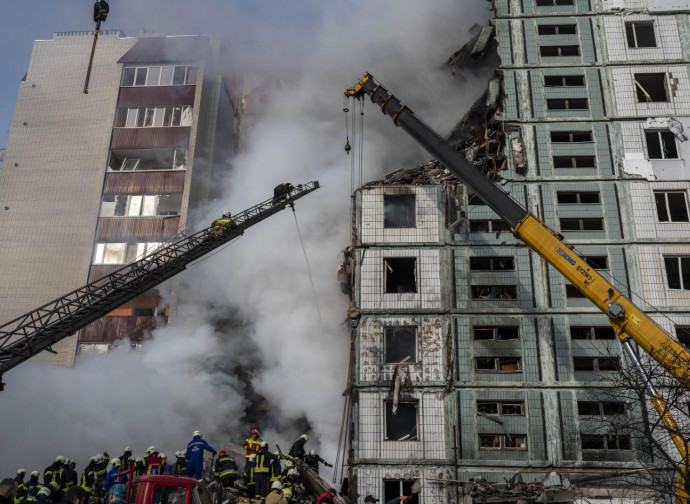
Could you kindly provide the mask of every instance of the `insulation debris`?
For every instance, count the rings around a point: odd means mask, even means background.
[[[463,485],[463,494],[472,498],[473,502],[492,503],[523,501],[528,502],[571,502],[577,498],[578,490],[570,484],[567,478],[561,478],[553,471],[540,482],[524,483],[521,474],[517,472],[507,483],[490,483],[481,477],[470,478],[469,482]]]
[[[410,169],[400,169],[386,175],[384,179],[368,182],[364,187],[378,186],[383,185],[397,185],[401,184],[408,185],[428,185],[439,184],[445,186],[457,186],[459,183],[458,179],[437,160],[433,160],[418,165],[414,168]]]

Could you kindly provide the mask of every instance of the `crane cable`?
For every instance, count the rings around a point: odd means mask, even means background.
[[[323,322],[320,307],[311,269],[308,257],[299,225],[296,215],[294,204],[291,204],[291,206],[298,234],[300,240],[306,263],[307,269],[317,311],[320,324],[323,325]]]

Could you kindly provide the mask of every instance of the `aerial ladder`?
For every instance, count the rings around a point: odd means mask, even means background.
[[[520,205],[469,162],[442,137],[426,124],[410,109],[367,73],[355,86],[345,91],[345,97],[361,98],[368,95],[384,114],[392,118],[395,125],[401,128],[465,184],[511,227],[514,234],[571,282],[606,315],[632,365],[641,378],[652,403],[678,451],[683,468],[680,476],[676,478],[676,503],[687,504],[688,492],[686,485],[688,465],[687,442],[683,438],[670,410],[663,398],[651,382],[630,342],[632,340],[674,377],[686,388],[690,389],[690,353],[621,292],[598,273],[564,241],[563,236]]]
[[[244,234],[245,230],[290,206],[294,209],[294,201],[320,188],[319,181],[298,185],[280,199],[272,198],[232,216],[229,223],[209,227],[161,247],[152,253],[125,266],[108,275],[79,288],[0,326],[0,391],[3,387],[2,380],[3,374],[41,352],[45,350],[51,351],[51,346],[120,306],[186,269],[189,264]]]

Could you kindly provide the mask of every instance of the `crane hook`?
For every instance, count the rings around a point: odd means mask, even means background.
[[[344,149],[348,156],[351,150],[351,146],[349,142],[349,136],[346,140],[346,144],[344,148]]]

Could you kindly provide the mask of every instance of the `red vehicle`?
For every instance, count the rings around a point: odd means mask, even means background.
[[[128,504],[211,504],[209,493],[204,483],[190,477],[166,475],[143,475],[135,478],[133,482],[128,485],[128,496],[126,500]]]

